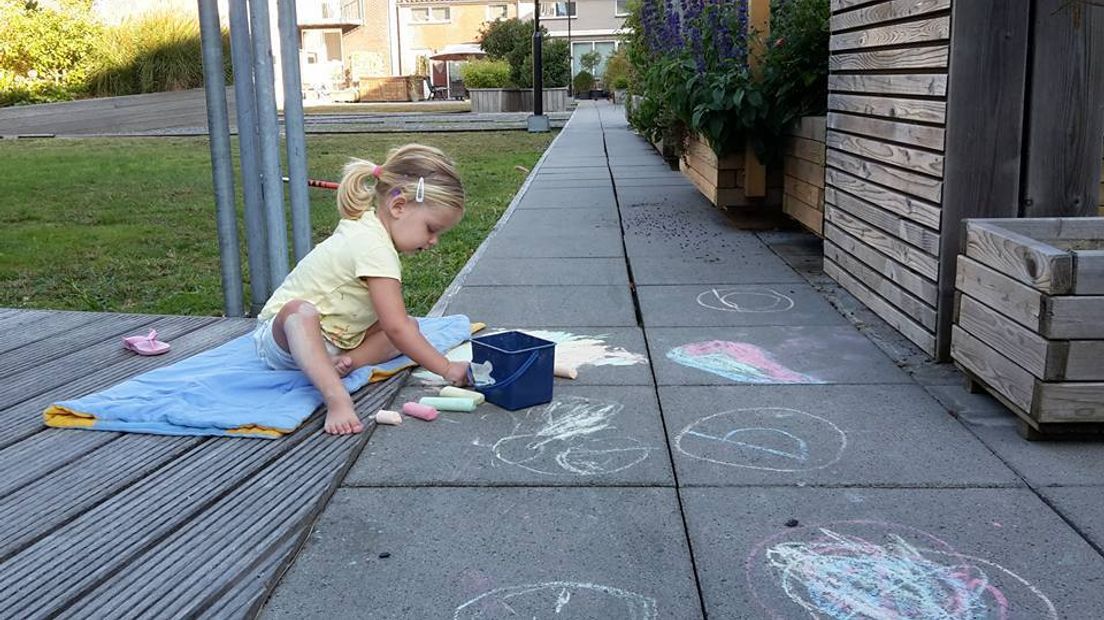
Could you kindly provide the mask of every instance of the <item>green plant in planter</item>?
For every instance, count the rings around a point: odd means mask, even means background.
[[[595,78],[590,72],[584,69],[578,72],[573,79],[572,85],[576,95],[592,90],[595,84]]]
[[[627,89],[630,84],[630,76],[632,69],[630,62],[627,55],[627,46],[623,45],[613,54],[606,61],[606,65],[603,78],[608,87],[618,90]]]
[[[510,82],[510,68],[508,63],[504,61],[486,60],[475,60],[464,64],[461,68],[461,76],[466,88],[506,88]]]
[[[634,28],[627,52],[635,72],[634,89],[654,104],[637,106],[630,120],[642,133],[677,133],[676,123],[705,139],[720,156],[751,145],[764,162],[776,161],[781,157],[782,136],[796,117],[820,110],[826,97],[828,23],[829,17],[828,0],[774,0],[772,7],[772,34],[764,43],[766,51],[758,57],[760,69],[754,73],[749,65],[749,38],[758,35],[748,29],[747,0],[716,4],[698,0],[685,0],[675,7],[662,0],[640,0],[625,24]]]

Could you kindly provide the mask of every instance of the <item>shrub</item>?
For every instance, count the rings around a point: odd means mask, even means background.
[[[198,88],[204,85],[201,42],[198,22],[176,14],[162,12],[127,21],[106,31],[99,53],[99,60],[89,83],[89,91],[96,96],[112,96]],[[232,74],[228,31],[222,33],[223,45],[224,71],[228,82],[232,81]]]
[[[629,54],[634,70],[633,90],[645,97],[645,102],[635,108],[630,120],[644,135],[673,137],[686,130],[707,140],[720,156],[750,144],[764,162],[774,162],[781,156],[782,135],[798,116],[823,109],[827,71],[829,0],[775,0],[772,4],[772,34],[763,44],[764,52],[749,52],[748,42],[760,36],[747,30],[747,0],[724,3],[707,3],[702,0],[688,0],[677,7],[662,0],[639,0],[627,21]],[[749,53],[759,53],[761,71],[755,72],[749,66]]]
[[[542,40],[542,70],[543,86],[547,88],[567,87],[570,69],[569,48],[565,40]],[[522,88],[532,88],[533,61],[531,53],[526,56],[521,68],[517,85]]]
[[[461,75],[466,88],[504,88],[510,83],[510,67],[505,61],[487,60],[476,60],[464,64],[461,68]]]
[[[593,89],[595,85],[595,78],[590,72],[584,69],[578,72],[573,79],[573,89],[576,94],[577,95]]]
[[[36,3],[19,0],[0,0],[0,105],[65,100],[80,94],[83,90],[89,61],[100,35],[100,27],[88,15],[87,3],[73,0],[55,3],[52,8],[41,7]]]
[[[624,89],[628,88],[630,81],[630,75],[632,68],[627,55],[627,46],[623,45],[613,54],[606,60],[606,65],[603,77],[605,82],[610,88],[617,89]]]
[[[509,79],[511,85],[522,88],[532,87],[533,65],[532,50],[533,22],[512,18],[485,23],[480,32],[480,44],[491,60],[502,60],[508,62],[510,69]],[[569,60],[569,49],[566,41],[548,39],[546,29],[542,26],[542,76],[545,87],[563,87],[567,85],[570,73]]]

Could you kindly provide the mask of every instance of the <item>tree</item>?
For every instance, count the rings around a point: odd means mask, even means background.
[[[491,60],[504,60],[510,64],[510,82],[517,87],[527,88],[532,86],[533,68],[532,50],[533,32],[533,22],[513,18],[485,23],[480,32],[480,44]],[[567,85],[570,71],[568,56],[568,47],[566,41],[548,39],[546,30],[542,25],[542,76],[545,85],[549,87],[562,87]]]

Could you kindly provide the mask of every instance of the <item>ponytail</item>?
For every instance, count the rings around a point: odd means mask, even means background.
[[[375,193],[375,186],[379,182],[373,173],[378,168],[374,163],[364,160],[354,159],[345,165],[342,178],[337,191],[337,203],[340,216],[345,219],[359,219],[364,213],[372,208],[372,204]]]
[[[380,165],[364,160],[354,159],[345,165],[342,178],[337,191],[337,205],[341,217],[347,219],[358,219],[366,212],[374,208],[373,203],[381,204],[389,194],[395,193],[410,201],[463,210],[465,201],[465,193],[454,163],[440,149],[416,144],[408,144],[390,151],[384,164]]]

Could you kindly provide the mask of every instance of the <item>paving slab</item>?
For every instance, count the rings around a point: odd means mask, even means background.
[[[662,173],[655,176],[631,177],[615,177],[614,182],[619,192],[623,189],[651,189],[656,192],[667,191],[667,188],[677,188],[694,187],[690,182],[680,175],[675,176],[675,173]]]
[[[662,191],[646,187],[631,187],[618,185],[617,204],[622,209],[646,206],[675,206],[679,205],[712,206],[706,198],[692,186],[676,185],[667,186]]]
[[[614,192],[611,184],[606,184],[599,187],[579,187],[539,188],[530,186],[518,204],[517,209],[585,208],[592,208],[600,210],[607,210],[615,209]]]
[[[777,256],[764,249],[752,249],[726,252],[702,252],[680,256],[654,256],[633,254],[630,261],[634,281],[640,285],[705,284],[800,283],[805,280]]]
[[[702,617],[677,499],[674,489],[530,488],[482,488],[361,489],[344,488],[337,491],[294,565],[290,568],[263,611],[264,618],[456,618],[653,618],[687,620]]]
[[[465,314],[474,320],[486,323],[490,326],[503,325],[538,326],[545,327],[574,326],[600,327],[637,326],[634,308],[628,286],[517,286],[513,287],[462,287],[448,304],[446,314]]]
[[[609,181],[611,178],[610,172],[604,167],[591,166],[591,167],[557,168],[541,169],[537,174],[533,175],[533,183],[537,182],[559,180],[596,180]]]
[[[960,487],[965,486],[1023,486],[1022,480],[917,385],[815,385],[771,386],[742,386],[660,387],[659,394],[680,485],[737,486],[751,485],[890,486]]]
[[[910,379],[853,327],[834,326],[764,327],[650,327],[646,333],[658,385],[805,384],[842,383],[862,384],[911,383]]]
[[[773,252],[752,233],[736,229],[731,220],[717,209],[703,205],[653,206],[623,209],[620,213],[626,249],[630,256],[722,256],[736,252],[750,253],[755,252],[765,256],[773,256]]]
[[[582,285],[628,285],[628,276],[624,259],[619,257],[611,258],[561,258],[553,261],[542,258],[498,258],[483,256],[475,265],[464,281],[465,286],[512,285],[557,285],[561,286]]]
[[[1090,487],[1045,487],[1037,490],[1054,509],[1068,521],[1086,538],[1099,549],[1104,549],[1104,485]]]
[[[567,229],[590,228],[608,228],[614,230],[620,230],[619,213],[613,208],[581,207],[569,209],[540,207],[542,208],[523,208],[515,209],[506,220],[501,222],[496,226],[496,230],[505,233],[516,233],[530,231],[558,231]]]
[[[637,286],[636,290],[644,325],[652,327],[796,325],[849,325],[848,321],[831,307],[818,292],[807,284],[795,283],[774,284]]]
[[[929,386],[928,390],[949,410],[955,415],[988,447],[1032,486],[1104,485],[1104,441],[1096,440],[1026,441],[1017,432],[1017,416],[986,394],[968,394],[962,386]],[[1104,487],[1097,493],[1104,498]]]
[[[698,488],[681,491],[707,616],[718,618],[1097,618],[1104,617],[1104,560],[1041,501],[1027,490],[1008,489],[916,490],[866,489]]]
[[[556,169],[567,168],[572,169],[576,168],[589,169],[596,167],[605,168],[607,164],[607,160],[605,155],[568,155],[560,153],[556,150],[549,154],[541,164],[542,170],[547,170],[551,171]]]
[[[486,402],[470,413],[442,411],[437,420],[429,423],[406,417],[400,426],[380,426],[343,483],[347,486],[674,486],[674,481],[664,431],[654,390],[631,386],[583,386],[559,384],[555,387],[552,403],[511,412]],[[394,406],[438,393],[436,388],[411,386],[400,393]]]
[[[558,229],[548,230],[533,229],[518,225],[508,223],[501,232],[496,233],[492,243],[484,250],[483,256],[490,258],[512,257],[577,258],[620,257],[625,253],[619,231],[611,227],[576,227],[568,225]]]
[[[529,189],[531,191],[580,190],[589,190],[596,189],[611,188],[613,184],[610,178],[590,178],[582,179],[559,175],[549,177],[535,178],[530,182]]]

